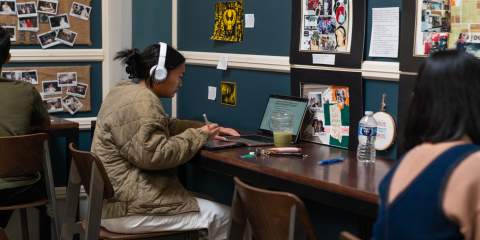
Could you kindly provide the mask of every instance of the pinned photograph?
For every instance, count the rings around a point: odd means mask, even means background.
[[[66,29],[59,29],[56,38],[57,42],[58,41],[69,46],[73,46],[75,42],[77,35],[77,33]]]
[[[36,4],[32,1],[33,2],[18,3],[16,4],[16,8],[18,17],[28,17],[37,16]]]
[[[39,13],[52,14],[54,15],[57,14],[58,4],[58,0],[39,0],[38,3],[38,11]]]
[[[49,24],[49,15],[44,13],[39,13],[38,19],[39,17],[39,23],[42,24]]]
[[[77,86],[73,86],[67,87],[66,94],[69,95],[81,98],[85,98],[87,93],[88,85],[86,84],[80,83],[79,82]]]
[[[62,100],[63,107],[72,115],[79,111],[83,106],[83,105],[78,98],[74,96],[69,95],[65,97]]]
[[[66,14],[61,14],[63,15],[53,16],[49,16],[49,20],[51,29],[54,30],[62,29],[66,28],[70,28],[68,17]]]
[[[18,30],[21,31],[32,31],[36,32],[39,30],[39,26],[38,17],[36,16],[31,16],[27,17],[18,17]]]
[[[226,82],[222,81],[220,85],[221,95],[221,103],[227,105],[231,106],[235,106],[236,104],[237,97],[236,84],[233,82]]]
[[[20,81],[21,81],[22,77],[22,72],[20,71],[2,71],[1,75],[2,77],[2,78],[11,80]]]
[[[15,42],[16,40],[16,27],[14,26],[1,26],[9,33],[10,37],[10,41],[12,42]]]
[[[38,40],[40,44],[43,49],[51,47],[59,44],[59,42],[55,40],[56,36],[56,32],[55,31],[51,31],[40,35],[38,35]]]
[[[62,94],[62,90],[60,86],[59,85],[59,81],[57,80],[50,80],[46,81],[42,81],[42,94],[45,96],[51,95],[55,95]]]
[[[48,111],[48,113],[61,112],[63,112],[63,109],[61,97],[56,97],[54,98],[48,98],[43,100],[43,102],[45,106]]]
[[[92,7],[80,3],[74,2],[73,1],[72,6],[70,11],[70,15],[84,20],[88,20],[91,12]]]
[[[16,4],[15,0],[4,0],[0,1],[0,15],[16,15]]]
[[[60,72],[62,73],[57,73],[57,78],[59,82],[59,86],[62,87],[76,86],[78,82],[77,81],[77,73],[75,72]]]
[[[29,70],[27,71],[21,71],[21,80],[25,82],[28,82],[32,84],[38,84],[38,77],[37,70]]]
[[[307,30],[313,30],[317,28],[317,19],[318,17],[314,15],[305,15],[304,18],[304,29]]]

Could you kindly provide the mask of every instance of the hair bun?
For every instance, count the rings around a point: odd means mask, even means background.
[[[126,71],[129,76],[130,79],[135,79],[142,78],[144,77],[143,68],[143,64],[144,65],[140,51],[136,48],[132,48],[134,49],[129,49],[118,52],[115,58],[114,59],[116,60],[121,59],[122,63],[126,64]]]

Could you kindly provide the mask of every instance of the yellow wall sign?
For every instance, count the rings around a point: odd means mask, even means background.
[[[211,39],[214,40],[233,42],[240,42],[243,40],[244,24],[244,19],[243,6],[242,1],[231,1],[229,2],[220,2],[216,3],[215,16],[215,20],[214,31]]]

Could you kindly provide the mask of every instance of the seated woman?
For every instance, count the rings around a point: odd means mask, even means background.
[[[120,59],[127,65],[126,70],[132,81],[124,82],[112,89],[104,101],[99,112],[91,151],[96,154],[104,165],[115,191],[115,201],[107,203],[103,207],[102,225],[110,231],[122,233],[134,233],[173,230],[208,229],[209,239],[226,239],[229,225],[229,208],[217,203],[194,197],[182,186],[176,175],[176,167],[189,161],[208,139],[214,138],[219,132],[230,135],[239,135],[235,130],[218,126],[214,124],[204,125],[198,122],[172,119],[164,111],[160,98],[165,97],[172,98],[181,85],[185,67],[185,58],[176,50],[164,43],[149,45],[141,54],[137,49],[127,50],[118,53],[115,59]]]
[[[449,50],[432,54],[421,67],[416,82],[404,132],[405,146],[408,152],[400,162],[382,181],[380,188],[381,203],[377,220],[374,230],[374,239],[480,239],[480,218],[479,214],[480,204],[480,173],[480,154],[478,145],[480,141],[480,60],[463,51]]]

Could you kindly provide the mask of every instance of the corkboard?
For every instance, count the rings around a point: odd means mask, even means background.
[[[92,15],[95,10],[92,7],[89,20],[85,20],[75,17],[69,15],[71,7],[73,2],[75,2],[90,6],[91,0],[59,0],[58,2],[59,4],[56,15],[67,14],[70,26],[69,30],[77,33],[77,37],[74,45],[92,45],[91,36],[90,26],[90,22]],[[18,15],[0,15],[0,23],[5,26],[14,25],[16,30],[16,41],[11,44],[18,45],[34,45],[39,44],[37,36],[47,32],[51,31],[49,23],[47,18],[46,23],[42,23],[39,16],[39,29],[38,32],[24,31],[18,31]],[[17,3],[31,2],[35,2],[37,7],[38,0],[16,0]],[[40,15],[43,13],[38,13],[40,17]],[[53,14],[48,16],[54,16]]]
[[[2,72],[17,71],[23,71],[36,70],[38,77],[38,84],[34,84],[35,88],[41,93],[43,92],[42,85],[42,81],[57,80],[57,73],[66,72],[77,72],[77,82],[89,85],[86,92],[85,98],[78,98],[83,106],[78,112],[87,112],[91,111],[91,66],[89,65],[87,66],[80,66],[58,67],[24,67],[6,68],[2,69]],[[62,87],[62,94],[50,95],[44,98],[62,97],[63,99],[66,95],[67,87]],[[65,108],[63,112],[68,112]]]

